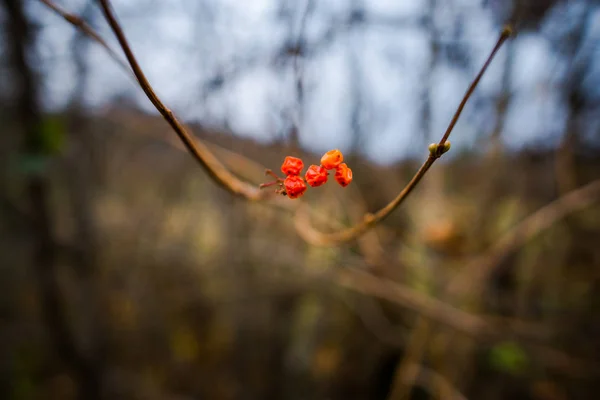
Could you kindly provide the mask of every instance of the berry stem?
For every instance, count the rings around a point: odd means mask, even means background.
[[[259,185],[260,190],[261,189],[272,186],[279,184],[280,184],[280,181],[278,180],[276,181],[269,182],[267,183],[263,183]]]
[[[270,176],[271,176],[277,180],[279,182],[283,182],[283,179],[281,178],[277,175],[270,169],[266,169],[265,171],[265,175]]]

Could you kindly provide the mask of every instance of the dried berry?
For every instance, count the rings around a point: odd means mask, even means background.
[[[329,151],[322,156],[321,160],[321,164],[324,168],[329,170],[335,168],[343,162],[343,155],[341,151],[337,149]]]
[[[315,165],[311,165],[308,169],[305,175],[305,179],[308,184],[312,187],[317,187],[322,185],[327,182],[328,176],[328,171],[324,167]]]
[[[343,187],[344,187],[348,186],[351,182],[353,178],[352,171],[345,163],[342,163],[337,166],[335,174],[335,180]]]
[[[281,167],[281,171],[288,176],[294,175],[299,175],[302,170],[304,166],[303,161],[299,158],[294,157],[290,156],[287,156],[284,161]]]
[[[289,175],[284,181],[283,185],[284,185],[287,196],[291,199],[295,199],[300,197],[304,194],[307,189],[307,187],[304,181],[301,177],[294,175]]]

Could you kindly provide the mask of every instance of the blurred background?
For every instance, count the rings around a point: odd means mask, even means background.
[[[295,201],[255,203],[236,198],[215,184],[187,153],[129,74],[105,50],[40,1],[1,0],[0,12],[0,399],[516,399],[557,400],[598,398],[600,383],[600,2],[591,0],[250,0],[114,0],[113,6],[141,66],[161,98],[236,175],[256,185],[265,181],[264,168],[278,170],[285,155],[301,156],[307,166],[331,148],[343,149],[355,180],[346,190],[331,182]],[[350,225],[387,204],[404,187],[427,155],[427,144],[439,140],[465,92],[508,22],[517,33],[498,53],[451,136],[452,148],[431,170],[402,207],[358,240],[338,246],[314,246],[302,239],[293,212],[298,204],[310,205],[310,221],[325,232]],[[82,18],[124,59],[96,0],[56,0],[56,5]]]

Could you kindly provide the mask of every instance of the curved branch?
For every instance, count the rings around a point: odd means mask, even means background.
[[[239,179],[226,168],[205,144],[194,139],[169,108],[167,108],[157,95],[144,74],[111,8],[109,0],[98,0],[106,18],[128,60],[132,70],[126,69],[134,74],[139,84],[151,102],[176,133],[187,150],[205,170],[214,181],[233,194],[253,201],[271,197],[271,193],[265,192],[254,186]],[[465,106],[495,55],[502,45],[512,34],[512,30],[506,27],[502,32],[495,46],[478,74],[469,87],[457,109],[443,137],[437,145],[430,149],[430,155],[410,181],[394,200],[375,213],[369,213],[355,226],[331,233],[323,233],[313,228],[307,213],[305,209],[301,207],[296,217],[296,228],[300,236],[308,242],[315,245],[325,246],[338,244],[350,241],[358,237],[392,213],[408,196],[417,185],[431,166],[447,149],[447,139],[454,128]],[[40,0],[46,5],[89,36],[103,46],[118,63],[123,66],[123,62],[101,37],[97,34],[81,19],[62,10],[49,0]]]
[[[298,232],[308,243],[319,246],[330,246],[350,241],[359,237],[370,228],[385,218],[399,206],[408,196],[424,176],[427,171],[433,164],[437,156],[431,154],[426,161],[417,172],[410,181],[394,200],[374,214],[370,213],[365,214],[362,221],[352,227],[348,228],[332,233],[323,233],[315,229],[311,224],[307,214],[306,208],[300,208],[296,214],[295,225]]]
[[[312,226],[305,212],[299,210],[296,219],[296,227],[299,234],[309,243],[320,246],[332,246],[353,240],[390,215],[408,196],[424,176],[429,169],[442,154],[449,149],[448,139],[456,124],[465,106],[502,44],[512,35],[511,27],[505,27],[487,59],[477,75],[467,90],[464,96],[439,143],[430,146],[430,154],[411,180],[391,202],[375,213],[368,213],[364,216],[362,221],[351,227],[332,233],[324,233],[317,230]]]
[[[265,192],[241,180],[234,175],[218,160],[207,146],[198,140],[194,140],[192,136],[167,107],[162,102],[155,93],[137,62],[119,25],[113,15],[109,3],[100,0],[100,2],[106,17],[127,56],[130,65],[126,63],[90,25],[85,22],[82,18],[63,9],[50,0],[39,0],[53,11],[97,43],[107,51],[108,55],[126,72],[137,80],[143,90],[156,108],[177,134],[184,146],[209,174],[213,179],[227,190],[232,193],[250,200],[257,200],[272,197],[270,193]]]
[[[116,19],[108,0],[98,0],[106,19],[114,33],[141,87],[148,98],[178,136],[188,151],[205,170],[214,181],[232,194],[254,201],[273,196],[272,194],[261,190],[257,187],[241,180],[229,171],[214,155],[204,143],[195,140],[173,113],[160,99],[147,79],[136,59],[122,29]]]

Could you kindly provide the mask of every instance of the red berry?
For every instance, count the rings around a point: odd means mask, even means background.
[[[286,175],[290,176],[291,175],[299,175],[302,170],[304,166],[303,161],[299,158],[294,157],[290,156],[287,156],[284,161],[281,167],[281,171]]]
[[[303,179],[298,176],[294,175],[288,175],[284,181],[284,185],[287,196],[291,199],[295,199],[301,197],[307,189],[307,187]]]
[[[307,171],[305,175],[305,179],[308,184],[312,187],[317,187],[322,185],[327,182],[328,176],[328,172],[324,167],[315,165],[311,165]]]
[[[352,171],[345,163],[342,163],[337,166],[335,174],[335,180],[343,187],[344,187],[348,186],[351,182],[353,178]]]
[[[322,156],[321,161],[321,165],[325,168],[329,170],[335,168],[343,162],[343,155],[341,151],[337,149],[329,151]]]

